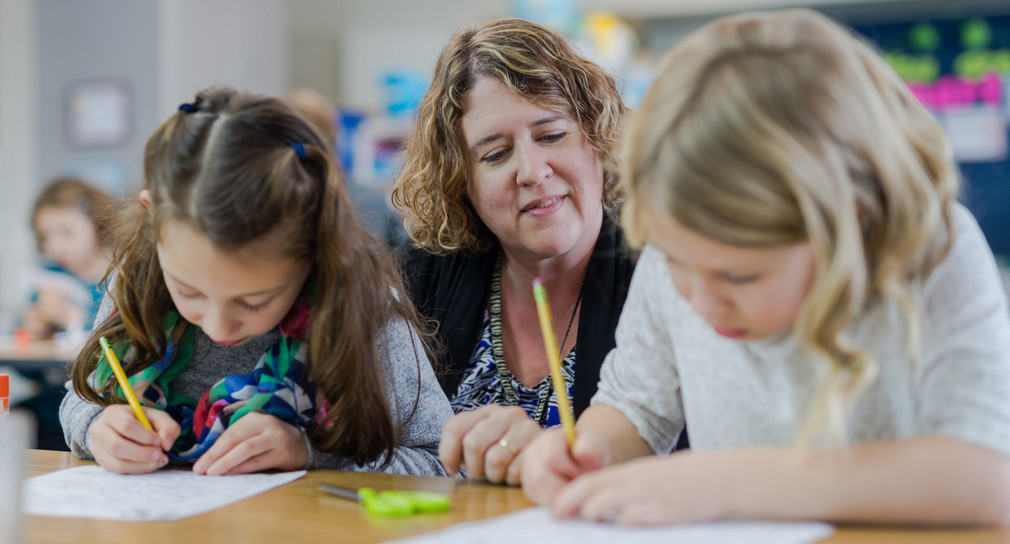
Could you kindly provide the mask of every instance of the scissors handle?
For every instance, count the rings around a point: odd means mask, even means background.
[[[369,513],[378,515],[399,516],[421,513],[446,512],[450,505],[449,497],[438,493],[418,491],[390,491],[376,492],[372,489],[365,487],[358,490],[359,498]]]

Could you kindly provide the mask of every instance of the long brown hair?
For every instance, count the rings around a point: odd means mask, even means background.
[[[166,287],[156,252],[158,230],[166,219],[185,222],[225,253],[241,250],[269,235],[279,255],[313,264],[306,286],[311,292],[312,319],[309,331],[308,377],[332,405],[324,423],[309,433],[316,447],[362,463],[374,461],[384,454],[388,463],[397,440],[376,347],[391,319],[401,318],[416,326],[416,315],[406,296],[398,270],[384,250],[361,226],[332,159],[327,142],[286,104],[275,98],[215,88],[200,92],[195,101],[163,122],[149,139],[145,149],[145,187],[151,193],[151,212],[136,204],[114,259],[117,275],[111,295],[117,311],[95,329],[75,363],[72,373],[75,391],[85,399],[103,405],[111,404],[113,384],[88,385],[87,378],[95,370],[100,351],[98,337],[130,342],[138,354],[124,366],[129,376],[159,360],[167,345],[162,323],[173,304]],[[305,157],[300,158],[292,143],[303,144]]]
[[[539,107],[564,113],[575,120],[592,148],[596,150],[604,168],[603,207],[609,213],[615,213],[621,195],[615,156],[621,119],[625,110],[613,76],[581,55],[560,35],[542,26],[520,19],[494,19],[458,33],[447,44],[438,58],[431,86],[419,106],[417,123],[406,141],[406,163],[398,176],[392,199],[406,214],[405,224],[408,233],[418,246],[440,253],[460,251],[480,252],[492,247],[493,237],[478,216],[467,196],[469,160],[461,125],[464,97],[480,77],[490,77],[502,83],[524,100]]]
[[[664,213],[698,234],[731,246],[757,248],[810,242],[817,263],[814,281],[796,319],[793,331],[800,344],[831,369],[800,435],[801,439],[829,438],[841,441],[845,418],[860,393],[874,381],[878,366],[874,355],[852,341],[848,333],[871,304],[896,305],[908,323],[908,354],[914,362],[921,338],[920,305],[917,287],[947,252],[952,239],[951,207],[960,187],[950,145],[938,124],[881,57],[838,25],[810,10],[741,14],[720,19],[690,34],[670,52],[632,121],[623,165],[630,192],[622,217],[630,240],[641,245],[647,236],[647,213]]]

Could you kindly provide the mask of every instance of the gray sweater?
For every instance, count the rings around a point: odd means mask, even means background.
[[[437,450],[443,426],[454,413],[436,379],[417,334],[401,318],[391,322],[380,340],[379,356],[385,372],[387,395],[394,426],[400,430],[392,462],[380,471],[399,474],[445,475],[437,456]],[[193,362],[172,384],[184,394],[197,399],[223,376],[251,373],[263,352],[275,341],[279,332],[275,330],[241,346],[224,346],[213,343],[201,330],[197,329]],[[59,416],[68,446],[78,457],[92,459],[89,425],[100,415],[103,408],[78,397],[68,381],[68,392],[61,404]],[[347,459],[317,450],[309,444],[309,461],[306,468],[332,469],[358,471],[378,471],[382,460],[368,465],[354,465]],[[101,320],[109,314],[110,305],[106,299],[97,319]]]

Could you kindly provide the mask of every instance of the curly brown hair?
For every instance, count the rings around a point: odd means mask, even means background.
[[[407,141],[405,165],[398,176],[392,197],[395,205],[406,213],[405,226],[415,245],[437,253],[451,253],[457,251],[483,252],[493,246],[494,238],[478,216],[467,196],[469,162],[461,124],[464,98],[480,77],[491,77],[501,82],[525,100],[539,107],[565,113],[575,120],[591,146],[597,151],[604,168],[604,210],[613,215],[620,199],[617,169],[615,163],[620,121],[625,111],[614,77],[599,66],[578,54],[563,37],[544,27],[525,20],[510,18],[490,20],[455,35],[441,52],[435,68],[433,81],[419,108],[417,122]]]

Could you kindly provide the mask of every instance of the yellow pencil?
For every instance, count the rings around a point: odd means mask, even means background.
[[[551,313],[548,302],[546,291],[539,278],[534,278],[533,283],[533,290],[543,337],[549,363],[554,391],[557,395],[559,415],[570,449],[575,441],[575,431],[574,420],[568,396],[568,392],[561,369],[561,360],[554,333]]]
[[[100,343],[109,364],[112,369],[137,419],[148,429],[153,431],[153,427],[145,415],[137,398],[114,352],[111,348],[106,338],[104,336],[100,338]]]

